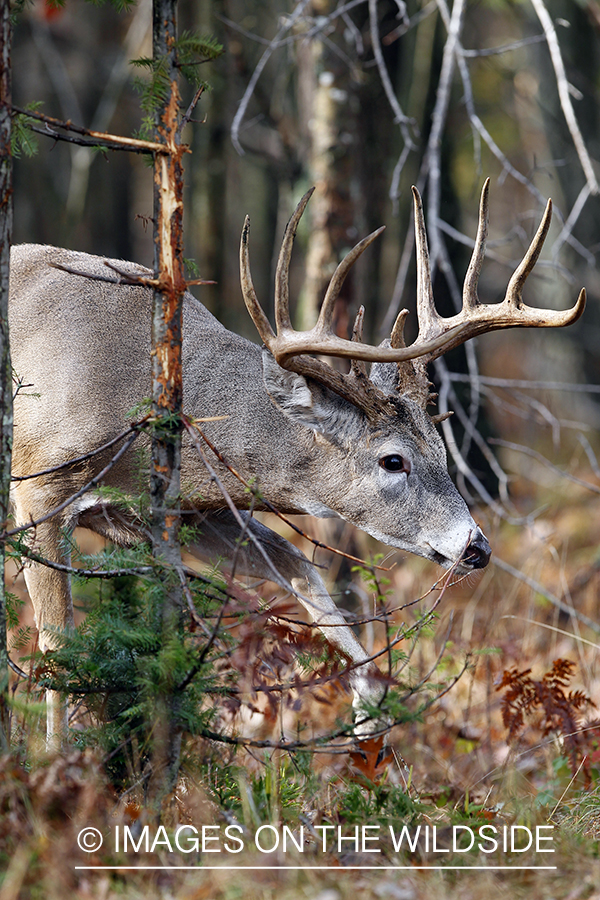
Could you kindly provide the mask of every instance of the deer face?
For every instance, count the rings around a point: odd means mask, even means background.
[[[354,524],[384,543],[430,559],[447,568],[460,561],[459,570],[484,567],[488,563],[491,551],[487,540],[471,516],[467,507],[448,474],[445,447],[429,416],[410,400],[398,398],[392,403],[397,415],[388,416],[354,453],[356,470],[361,472],[353,493],[362,503],[353,503],[354,498],[348,486],[345,493],[346,503],[352,506],[350,517]]]
[[[311,471],[297,486],[297,504],[307,512],[323,516],[338,516],[386,544],[428,558],[447,568],[459,562],[459,571],[484,567],[490,559],[490,547],[448,475],[445,447],[430,418],[415,402],[399,396],[393,384],[395,365],[379,366],[373,377],[382,388],[386,381],[393,385],[394,393],[381,393],[383,411],[375,421],[319,384],[281,368],[267,351],[262,351],[265,385],[272,401],[295,425],[312,433]],[[307,437],[305,433],[298,440],[305,444]]]

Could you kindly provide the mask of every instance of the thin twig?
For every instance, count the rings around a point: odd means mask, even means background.
[[[231,140],[239,155],[243,156],[245,152],[240,142],[240,128],[246,114],[247,109],[259,79],[268,61],[277,47],[281,37],[293,28],[311,0],[300,0],[291,15],[286,18],[284,23],[278,31],[275,37],[266,48],[252,74],[234,117],[231,127]]]
[[[369,0],[369,16],[372,47],[379,74],[386,96],[394,114],[396,124],[403,126],[402,135],[405,142],[411,149],[417,149],[410,136],[408,126],[414,126],[414,120],[405,115],[394,92],[389,74],[382,53],[377,12],[377,0]]]
[[[544,390],[589,393],[600,393],[600,385],[592,384],[583,384],[563,382],[529,380],[525,379],[500,378],[490,376],[480,375],[479,378],[482,384],[494,387],[506,388],[508,390],[519,388],[518,389]],[[448,372],[449,381],[469,382],[471,376],[461,373]]]
[[[64,510],[77,499],[99,484],[102,480],[130,447],[140,432],[136,430],[104,468],[78,491],[67,498],[65,501],[45,515],[36,520],[31,519],[28,523],[11,530],[5,531],[0,534],[0,541],[4,541],[9,538],[35,527],[41,524]]]
[[[522,621],[540,628],[569,637],[576,643],[584,644],[593,648],[600,652],[600,644],[588,640],[582,637],[578,634],[573,633],[557,627],[557,626],[542,622],[529,618],[512,614],[507,614],[500,617],[503,619],[513,619],[518,621]]]
[[[453,406],[456,414],[463,427],[479,448],[498,480],[500,495],[504,503],[509,503],[508,490],[508,477],[494,455],[490,450],[488,444],[474,424],[466,414],[462,406],[458,401],[455,391],[450,387],[448,395],[450,402]],[[461,452],[465,454],[464,447]]]
[[[191,425],[184,417],[184,425],[193,444],[208,472],[210,477],[218,487],[227,505],[239,526],[242,533],[245,528],[244,520],[234,504],[227,490],[216,472],[209,462],[197,436]],[[252,531],[248,530],[248,537],[264,561],[275,583],[283,587],[295,596],[299,594],[277,570],[261,543]]]
[[[198,423],[204,420],[198,419],[187,419],[189,425],[195,429],[202,439],[224,467],[249,491],[259,500],[260,504],[291,528],[300,536],[306,539],[316,547],[333,553],[370,569],[374,568],[386,571],[390,570],[380,565],[373,566],[366,561],[324,543],[310,536],[277,509],[278,508],[260,493],[260,488],[247,481],[225,458],[204,432],[199,428]]]
[[[539,452],[526,446],[512,442],[497,438],[490,438],[488,442],[508,449],[522,453],[538,461],[561,477],[566,479],[576,484],[584,487],[594,493],[600,494],[600,487],[567,472],[557,466]]]
[[[571,787],[584,764],[587,760],[589,756],[584,755],[576,771],[573,775],[567,786],[565,788],[555,806],[549,816],[547,820],[548,822],[552,821],[554,815],[560,804]]]
[[[566,220],[560,233],[553,244],[552,251],[553,257],[556,258],[563,244],[569,241],[572,231],[590,195],[591,191],[589,183],[586,181],[577,198]],[[588,255],[591,257],[591,266],[595,265],[595,259],[592,253]]]
[[[129,567],[125,566],[114,569],[105,569],[97,568],[85,569],[53,561],[38,553],[32,549],[24,545],[19,547],[18,552],[19,556],[25,557],[31,561],[63,573],[73,575],[84,578],[102,578],[106,579],[125,576],[137,575],[141,576],[151,574],[153,570],[153,566],[135,566]]]
[[[112,439],[94,450],[80,456],[72,458],[65,462],[49,468],[24,476],[11,475],[11,480],[17,482],[24,481],[30,479],[57,472],[65,468],[70,467],[89,459],[109,449],[121,440],[133,432],[139,430],[153,415],[149,413],[140,420],[134,423],[128,428]]]
[[[491,562],[497,567],[506,572],[516,579],[522,582],[528,586],[534,591],[548,601],[563,613],[578,620],[596,633],[600,634],[600,625],[596,622],[575,608],[565,603],[556,596],[548,591],[542,584],[526,575],[521,571],[512,566],[496,556],[492,556]]]
[[[440,237],[438,221],[440,217],[441,193],[441,146],[443,130],[447,119],[454,68],[457,55],[456,51],[459,41],[467,0],[454,0],[451,16],[446,20],[448,33],[443,53],[442,62],[436,95],[436,100],[432,116],[432,124],[424,160],[428,175],[429,186],[428,201],[428,225],[430,241],[431,263],[433,269],[440,258]],[[447,7],[443,0],[438,0],[438,5],[443,18],[447,17]]]
[[[485,503],[501,518],[511,524],[523,525],[530,522],[531,516],[519,517],[511,515],[499,504],[495,500],[469,466],[460,451],[448,419],[440,423],[444,433],[444,438],[454,462],[461,473],[473,486]],[[448,383],[443,381],[438,401],[439,408],[441,413],[448,412]]]
[[[140,275],[131,272],[127,272],[115,266],[107,260],[103,261],[107,268],[112,270],[117,274],[117,278],[106,275],[102,275],[80,270],[55,262],[49,262],[50,267],[55,268],[66,273],[78,276],[92,280],[117,285],[139,286],[151,289],[157,288],[159,284],[158,280],[153,277],[149,271],[140,266]]]
[[[196,661],[187,674],[177,686],[175,690],[179,692],[185,690],[202,667],[217,638],[218,634],[226,607],[225,601],[221,606],[214,625]],[[194,619],[198,618],[193,603],[185,577],[180,569],[179,576],[184,590],[189,597],[188,601],[188,605],[193,614]]]
[[[469,50],[465,49],[460,50],[461,55],[467,58],[473,58],[486,57],[511,52],[525,46],[546,41],[546,36],[543,34],[538,34],[496,47]]]
[[[183,130],[190,121],[193,113],[205,89],[205,85],[201,85],[196,91],[194,96],[180,122],[177,130],[178,136],[178,140],[180,140]]]

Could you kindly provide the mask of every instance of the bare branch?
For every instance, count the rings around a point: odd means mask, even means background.
[[[241,157],[245,152],[240,142],[240,133],[241,125],[245,117],[248,106],[260,77],[269,59],[278,46],[281,37],[293,28],[309,4],[310,0],[300,0],[291,15],[287,17],[273,40],[269,43],[257,65],[249,81],[232,123],[231,128],[231,141]]]
[[[458,446],[449,420],[444,420],[441,425],[444,434],[444,438],[451,456],[459,472],[474,488],[485,503],[501,518],[511,524],[519,525],[530,524],[533,516],[522,517],[513,515],[494,499],[477,476],[468,465]],[[449,380],[442,379],[442,385],[440,391],[438,403],[441,412],[448,412],[448,406]],[[445,362],[441,360],[436,363],[436,367],[442,365],[442,371],[445,366]]]
[[[556,77],[559,96],[562,110],[574,144],[591,194],[596,196],[600,191],[600,187],[596,178],[591,160],[582,136],[573,107],[566,74],[554,23],[545,5],[543,0],[531,0],[533,6],[544,31]]]
[[[209,462],[199,441],[190,423],[184,417],[184,425],[192,442],[211,478],[218,487],[227,505],[239,526],[241,535],[247,530],[243,519],[233,502],[227,490],[216,472]],[[248,531],[248,537],[262,558],[273,577],[273,581],[287,590],[294,595],[298,593],[277,570],[261,543],[252,531]]]
[[[473,58],[486,57],[511,52],[524,46],[547,41],[545,34],[540,34],[521,39],[507,44],[496,47],[469,50],[465,49],[460,50],[461,55],[466,58]]]
[[[428,174],[429,185],[428,202],[428,226],[430,230],[430,243],[432,266],[434,270],[440,255],[440,240],[438,223],[441,199],[441,139],[447,116],[450,98],[450,92],[455,62],[466,4],[466,0],[454,0],[451,17],[447,23],[448,36],[444,48],[441,68],[436,95],[436,101],[432,116],[432,125],[423,164]],[[442,16],[448,12],[444,0],[437,0]]]
[[[180,141],[183,130],[190,121],[194,111],[204,91],[204,85],[201,85],[196,91],[194,96],[180,122],[178,128],[179,141]]]
[[[502,560],[498,556],[493,556],[491,562],[498,568],[506,572],[516,579],[527,585],[534,591],[548,601],[558,609],[567,615],[576,619],[596,633],[600,635],[600,625],[596,622],[572,606],[565,603],[556,596],[548,591],[542,584],[526,575],[521,571]]]
[[[103,452],[113,446],[133,432],[137,432],[151,418],[151,414],[148,414],[140,420],[134,423],[128,428],[112,439],[94,450],[80,456],[72,458],[65,462],[49,468],[30,474],[22,476],[16,475],[11,475],[11,480],[16,482],[30,479],[53,473],[72,466],[91,458]]]
[[[600,385],[590,384],[583,384],[563,382],[541,381],[522,379],[501,378],[481,375],[479,376],[481,384],[509,389],[517,388],[521,389],[542,390],[588,393],[600,393]],[[470,381],[470,376],[460,373],[451,372],[447,374],[450,381],[457,381],[466,382]]]
[[[410,150],[418,149],[411,136],[409,127],[415,127],[415,122],[405,115],[394,92],[388,72],[383,57],[381,46],[377,13],[377,0],[369,0],[369,16],[372,47],[380,77],[386,96],[394,114],[394,120],[400,127],[405,146]]]
[[[526,446],[512,442],[497,438],[490,438],[489,443],[507,448],[526,455],[538,461],[561,477],[566,479],[589,490],[594,493],[600,494],[600,487],[589,482],[561,469],[540,453]]]
[[[52,129],[59,129],[63,131],[70,132],[94,139],[85,143],[86,146],[96,146],[100,144],[110,149],[123,150],[146,153],[159,153],[163,154],[167,151],[164,145],[158,143],[108,134],[79,126],[68,120],[64,121],[51,117],[39,112],[25,109],[12,105],[11,107],[12,113],[37,120],[47,125]],[[50,130],[38,132],[59,140],[68,140],[67,136],[62,135],[59,131]]]
[[[560,233],[556,239],[552,249],[553,256],[555,260],[563,244],[569,240],[573,229],[591,193],[590,183],[586,181],[577,198],[566,220]],[[595,257],[586,250],[587,259],[589,264],[595,266]]]
[[[130,567],[125,566],[112,569],[103,569],[99,566],[88,569],[78,567],[56,562],[51,560],[24,544],[19,547],[18,553],[31,561],[63,573],[77,576],[83,578],[98,578],[107,579],[126,576],[148,575],[153,572],[153,566],[141,566],[137,565]]]
[[[250,483],[232,466],[228,462],[208,437],[199,427],[199,420],[188,420],[190,426],[196,430],[202,439],[226,469],[271,512],[292,529],[297,534],[310,542],[317,548],[323,549],[366,567],[389,571],[384,567],[380,565],[373,567],[365,561],[359,558],[324,543],[310,536],[284,515],[260,492],[260,487]]]

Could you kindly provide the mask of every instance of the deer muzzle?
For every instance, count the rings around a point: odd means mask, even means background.
[[[478,528],[473,538],[467,546],[464,557],[462,561],[472,568],[477,569],[486,567],[489,561],[491,554],[491,548],[483,532]]]

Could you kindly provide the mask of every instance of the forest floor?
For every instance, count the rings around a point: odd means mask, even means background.
[[[573,446],[560,464],[563,477],[535,458],[519,471],[519,453],[503,457],[516,473],[511,494],[519,510],[543,510],[528,524],[510,524],[483,510],[476,515],[495,552],[487,569],[444,591],[432,621],[408,644],[402,678],[422,681],[436,703],[392,731],[383,759],[329,746],[314,754],[235,749],[198,739],[190,742],[180,782],[163,808],[162,831],[144,807],[139,784],[119,791],[109,781],[101,752],[74,747],[54,757],[43,753],[41,708],[30,705],[26,745],[0,767],[0,900],[23,898],[171,898],[344,900],[351,898],[405,900],[497,897],[584,900],[600,897],[600,729],[594,704],[600,704],[598,590],[600,583],[600,484],[580,446]],[[365,626],[362,637],[369,651],[386,650],[386,635],[434,607],[441,592],[429,593],[440,572],[424,561],[395,554],[384,559],[388,607],[389,633],[381,622]],[[236,719],[236,732],[258,740],[298,734],[327,733],[349,710],[349,696],[333,688],[305,694],[299,709],[267,706]],[[373,597],[343,559],[328,556],[328,575],[355,611],[367,616]],[[306,519],[314,537],[366,557],[376,549],[365,536]],[[87,828],[97,828],[104,845],[94,853],[77,846]],[[10,589],[22,592],[22,575],[12,572]],[[416,711],[423,694],[407,700],[407,709]],[[395,847],[404,825],[403,847]]]

